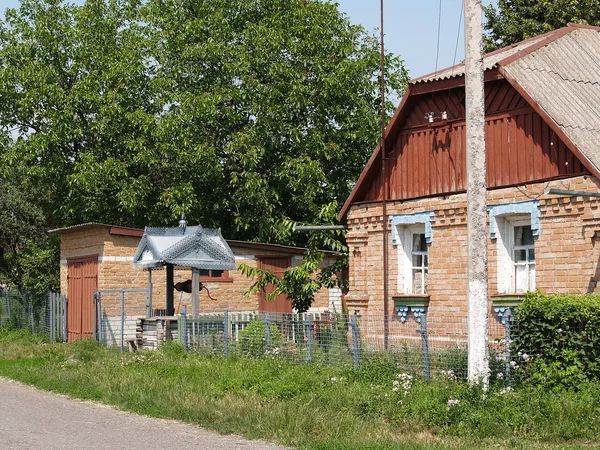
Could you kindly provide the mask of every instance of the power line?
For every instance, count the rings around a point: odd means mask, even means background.
[[[435,63],[435,73],[437,73],[438,67],[439,56],[440,44],[441,26],[442,8],[442,0],[439,1],[438,19],[437,40],[436,58]]]

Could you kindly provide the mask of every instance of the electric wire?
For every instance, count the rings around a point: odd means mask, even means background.
[[[461,7],[458,24],[457,35],[456,39],[453,59],[451,72],[450,79],[453,77],[456,66],[456,61],[458,48],[460,40],[461,32],[461,27],[463,19],[464,5],[464,0],[461,3]],[[446,101],[444,107],[446,111],[448,103],[450,99],[450,94],[451,90],[449,88]]]
[[[440,47],[441,24],[442,12],[442,0],[439,1],[438,20],[437,38],[436,53],[435,66],[434,77],[438,70],[439,53]]]

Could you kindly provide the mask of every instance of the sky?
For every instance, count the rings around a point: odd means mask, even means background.
[[[464,59],[464,33],[461,8],[462,0],[441,0],[441,16],[440,13],[440,0],[384,0],[384,14],[385,48],[402,58],[411,78],[415,78],[435,71],[438,33],[438,17],[440,17],[440,43],[437,69],[452,66],[454,61],[459,62]],[[341,11],[347,14],[350,21],[364,26],[368,31],[373,32],[380,27],[380,0],[332,0],[337,2]],[[0,0],[0,16],[4,17],[4,9],[8,7],[14,8],[19,6],[19,0]],[[482,0],[484,6],[495,0]],[[83,0],[75,0],[77,4]],[[459,40],[457,46],[457,35]]]
[[[439,53],[437,57],[437,69],[448,67],[464,59],[464,32],[462,16],[462,0],[441,0],[441,15],[440,13],[440,0],[384,0],[384,30],[385,34],[384,47],[402,58],[411,78],[415,78],[436,71],[436,63],[438,32],[438,22],[440,26]],[[380,23],[380,0],[336,0],[341,11],[347,14],[351,22],[361,24],[369,31],[378,30]],[[492,0],[482,0],[483,5],[489,5]],[[457,35],[459,39],[457,47]]]

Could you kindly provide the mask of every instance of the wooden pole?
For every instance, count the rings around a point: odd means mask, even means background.
[[[482,13],[481,0],[465,0],[464,16],[465,20],[465,53],[466,127],[467,139],[466,152],[467,174],[468,292],[468,378],[471,383],[482,383],[485,389],[488,384],[489,357],[488,352],[488,269],[487,216],[486,205],[487,199],[486,176],[485,117],[483,62]]]
[[[199,286],[200,280],[199,269],[195,268],[192,268],[192,316],[197,316],[199,313]]]
[[[166,316],[174,316],[174,270],[173,265],[167,263],[166,268]]]

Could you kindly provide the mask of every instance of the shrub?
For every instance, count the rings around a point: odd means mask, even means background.
[[[267,345],[266,334],[266,326],[264,322],[260,320],[250,322],[248,326],[242,331],[239,334],[239,344],[241,352],[244,356],[259,357],[264,355],[268,351],[275,348],[281,347],[283,343],[283,337],[278,327],[274,324],[270,324],[270,349]]]
[[[600,295],[544,295],[538,292],[527,294],[524,301],[515,312],[515,325],[512,332],[513,350],[515,357],[515,365],[520,365],[520,370],[516,373],[523,379],[536,382],[571,387],[579,386],[584,381],[600,381],[600,348],[597,343],[600,332]],[[528,356],[523,360],[523,354]]]

